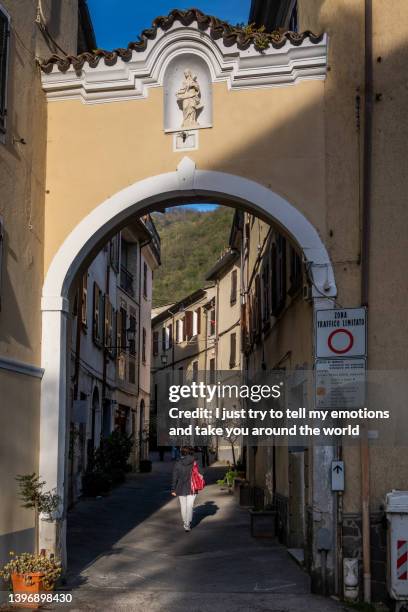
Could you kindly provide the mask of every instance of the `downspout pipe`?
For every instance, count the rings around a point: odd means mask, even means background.
[[[364,10],[365,28],[364,36],[365,66],[364,115],[363,176],[362,227],[361,262],[361,302],[364,307],[369,307],[370,242],[371,216],[372,160],[373,108],[373,15],[372,0],[365,0]],[[370,458],[367,432],[363,431],[360,447],[361,467],[362,526],[363,570],[364,600],[367,604],[371,602],[371,568],[370,545],[370,514],[369,510],[370,496]]]

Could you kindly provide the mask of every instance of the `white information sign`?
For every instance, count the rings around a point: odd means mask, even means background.
[[[316,361],[315,381],[316,385],[316,408],[320,409],[325,408],[334,410],[339,409],[353,409],[365,406],[366,359],[362,358],[347,359],[343,358],[338,359],[322,359]]]
[[[315,348],[316,358],[362,357],[366,356],[366,308],[351,308],[349,309],[336,309],[320,310],[316,312],[315,321]]]

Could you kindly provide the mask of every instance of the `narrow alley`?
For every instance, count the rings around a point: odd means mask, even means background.
[[[173,464],[167,456],[165,462],[154,461],[152,474],[133,474],[128,477],[127,482],[105,498],[82,500],[69,516],[68,542],[69,568],[66,585],[60,589],[72,591],[73,601],[68,610],[126,610],[155,612],[163,609],[168,612],[220,610],[243,611],[297,612],[307,610],[326,612],[346,609],[333,600],[310,595],[309,578],[290,558],[285,548],[270,540],[256,540],[250,536],[248,510],[239,507],[235,499],[215,483],[225,469],[221,467],[212,467],[206,470],[207,485],[196,501],[193,531],[189,533],[184,532],[180,521],[178,501],[170,497],[170,480]]]

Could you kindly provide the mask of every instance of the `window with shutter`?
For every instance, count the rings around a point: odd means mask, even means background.
[[[272,278],[271,286],[272,316],[278,316],[284,308],[286,299],[286,240],[282,236],[278,235],[275,243],[273,243],[271,251],[271,270]]]
[[[237,299],[237,271],[238,270],[234,269],[231,274],[231,285],[230,304],[232,305],[236,303]]]
[[[128,369],[128,380],[130,384],[136,384],[136,364],[135,360],[133,357],[129,358]]]
[[[291,245],[290,250],[290,287],[288,292],[291,296],[295,294],[302,286],[302,262],[301,257]]]
[[[8,71],[9,49],[10,27],[10,19],[4,9],[0,7],[0,133],[5,133],[6,129],[7,103],[7,81]]]
[[[146,347],[146,341],[147,335],[146,330],[143,326],[142,333],[142,362],[145,363],[146,363],[147,358]]]
[[[101,292],[96,282],[94,282],[93,307],[93,339],[96,344],[101,344],[101,335],[100,331],[101,327],[102,314],[100,306],[101,300]]]
[[[119,309],[116,314],[116,334],[118,351],[119,351],[122,345],[122,313],[121,309]]]
[[[185,322],[185,332],[187,341],[190,340],[193,336],[193,312],[191,311],[186,311]]]
[[[213,308],[210,312],[210,317],[209,328],[210,326],[209,335],[211,336],[215,335],[216,331],[216,310],[214,309]]]
[[[173,326],[171,323],[168,327],[168,347],[169,349],[172,348],[173,344]]]
[[[262,319],[264,327],[268,324],[270,315],[270,268],[268,258],[264,262],[262,273]]]
[[[211,358],[209,361],[209,380],[210,384],[215,384],[216,380],[215,379],[215,358]]]
[[[112,305],[109,300],[109,296],[105,295],[105,318],[104,322],[105,324],[104,337],[104,341],[105,347],[111,347],[113,344],[112,332],[113,330],[113,309]]]
[[[166,349],[166,329],[164,326],[162,329],[162,351],[165,351]]]
[[[236,366],[236,333],[231,333],[230,336],[230,359],[229,363],[231,369],[232,368]]]
[[[157,356],[159,352],[159,332],[155,331],[153,333],[153,356]]]
[[[127,333],[126,335],[127,327],[127,311],[122,305],[120,309],[121,313],[120,321],[121,323],[121,342],[120,347],[121,345],[121,349],[124,353],[126,351],[127,339]]]
[[[82,292],[81,315],[81,322],[84,329],[88,328],[87,327],[87,311],[88,307],[87,292],[88,277],[88,273],[87,272],[83,275],[82,280]]]
[[[130,354],[135,355],[136,353],[136,318],[134,309],[132,309],[132,314],[130,314],[129,319],[129,329],[135,332],[135,337],[130,340],[129,343],[129,350]]]
[[[146,262],[144,262],[143,269],[143,294],[145,298],[147,297],[148,293],[148,268]]]

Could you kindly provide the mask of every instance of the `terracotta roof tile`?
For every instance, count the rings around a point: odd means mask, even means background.
[[[42,63],[41,68],[45,73],[51,73],[55,64],[61,72],[67,71],[71,66],[76,70],[81,70],[86,62],[91,68],[96,67],[102,59],[107,66],[116,64],[118,57],[127,62],[131,59],[133,51],[139,52],[145,50],[149,40],[154,40],[159,29],[166,31],[178,20],[182,25],[189,26],[196,20],[199,30],[208,31],[212,39],[217,40],[222,38],[225,46],[232,46],[236,44],[240,50],[244,50],[252,45],[260,52],[271,46],[277,49],[282,47],[288,39],[292,45],[299,46],[307,38],[313,43],[318,43],[323,38],[308,31],[301,33],[287,31],[285,32],[277,31],[270,33],[253,31],[249,28],[233,26],[213,16],[206,15],[196,8],[184,11],[175,9],[166,16],[157,17],[152,23],[152,27],[143,31],[137,41],[129,43],[127,48],[119,48],[112,51],[107,51],[99,49],[92,52],[86,52],[76,56],[63,56],[53,55]]]

